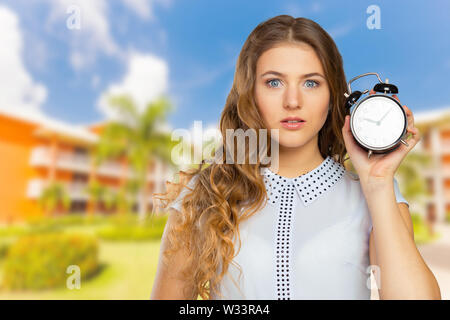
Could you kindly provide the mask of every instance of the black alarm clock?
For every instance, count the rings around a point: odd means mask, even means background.
[[[352,79],[348,82],[348,92],[344,93],[346,98],[345,107],[350,109],[350,126],[352,134],[356,141],[364,150],[368,151],[368,159],[372,153],[379,154],[389,153],[399,147],[401,142],[408,147],[406,140],[408,123],[406,113],[400,103],[390,95],[398,93],[398,89],[395,85],[388,83],[388,78],[384,83],[377,73],[370,72],[362,74]],[[376,93],[360,98],[369,92],[369,90],[351,92],[351,83],[357,79],[369,75],[376,75],[379,81],[373,88]]]

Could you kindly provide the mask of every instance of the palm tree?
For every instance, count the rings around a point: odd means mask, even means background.
[[[402,181],[402,193],[409,199],[416,199],[421,196],[430,194],[427,188],[425,179],[423,173],[424,169],[429,169],[432,165],[432,159],[430,155],[423,152],[415,151],[409,153],[404,159],[397,172],[399,176]]]
[[[430,154],[422,151],[413,151],[407,155],[398,169],[398,174],[402,182],[402,193],[409,201],[420,201],[422,197],[430,197],[431,194],[427,187],[426,179],[424,175],[424,171],[431,168],[433,164],[432,157]],[[428,229],[431,234],[433,234],[433,227],[432,222],[428,221],[428,215],[426,220]]]
[[[114,191],[107,187],[105,187],[105,191],[102,198],[104,205],[107,210],[109,210],[118,205],[118,192]]]
[[[87,187],[86,186],[85,192],[89,195],[90,199],[94,205],[94,212],[98,211],[98,206],[99,208],[100,203],[104,202],[104,198],[106,197],[106,193],[108,192],[107,187],[103,185],[96,180],[91,181]]]
[[[61,203],[64,209],[67,210],[70,206],[71,200],[64,187],[61,183],[53,182],[46,187],[43,191],[39,198],[39,203],[41,207],[42,207],[44,211],[46,216],[53,215],[55,210],[57,206]]]
[[[126,95],[111,97],[109,101],[110,106],[118,112],[120,119],[109,122],[104,129],[100,136],[100,142],[95,155],[96,165],[100,164],[104,160],[113,158],[118,159],[125,159],[133,171],[134,175],[133,180],[135,180],[139,188],[139,219],[143,220],[146,214],[149,196],[148,193],[148,175],[150,167],[156,159],[171,164],[171,150],[176,144],[171,138],[171,134],[159,130],[158,126],[165,122],[167,113],[171,110],[171,106],[167,98],[163,97],[155,101],[148,104],[143,112],[139,112],[137,107],[131,97]]]

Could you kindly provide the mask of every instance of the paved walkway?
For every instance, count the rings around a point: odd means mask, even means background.
[[[419,251],[436,278],[440,287],[442,299],[450,300],[450,224],[442,224],[436,225],[436,232],[441,233],[441,238],[429,244],[418,246]]]

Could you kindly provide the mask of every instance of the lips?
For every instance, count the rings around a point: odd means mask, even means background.
[[[301,122],[305,122],[305,120],[304,120],[299,117],[288,117],[282,120],[281,121],[281,122],[296,123]]]

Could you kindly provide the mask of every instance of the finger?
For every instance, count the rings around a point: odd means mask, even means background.
[[[397,95],[394,94],[392,97],[395,98],[399,103],[400,101]]]
[[[349,124],[349,117],[350,116],[346,115],[344,121],[344,126],[342,128],[342,132],[344,140],[347,140],[351,130]]]
[[[363,156],[367,157],[366,153],[362,148],[358,146],[351,132],[350,123],[350,116],[346,114],[345,118],[344,125],[342,128],[342,132],[345,145],[347,152],[350,157],[350,158],[354,158],[354,159],[363,157]]]
[[[374,94],[376,93],[372,88],[369,93],[369,95]]]
[[[412,112],[405,104],[403,107],[407,116],[408,124],[408,128],[410,128],[414,127],[414,117]]]
[[[343,129],[344,132],[347,133],[351,132],[350,124],[349,119],[350,121],[350,116],[348,115],[346,115],[345,118]]]
[[[346,114],[344,121],[344,125],[342,128],[342,133],[345,145],[348,152],[351,152],[352,150],[351,141],[350,139],[351,131],[349,123],[349,118],[351,118],[347,115]]]
[[[418,128],[416,127],[414,127],[412,131],[413,135],[416,139],[418,142],[421,138],[421,134]]]
[[[419,132],[418,128],[414,127],[415,128],[412,128],[410,132],[413,134],[406,140],[409,146],[408,145],[408,149],[411,149],[420,141],[421,137],[420,130]]]
[[[345,135],[347,131],[347,126],[346,128],[347,124],[347,116],[345,116],[344,120],[344,124],[342,128],[342,132],[344,136],[345,136]]]
[[[416,136],[419,135],[419,132],[418,128],[414,127],[413,127],[409,130],[412,134],[412,136]]]

